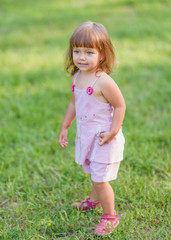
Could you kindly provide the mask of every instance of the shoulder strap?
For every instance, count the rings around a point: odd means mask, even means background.
[[[98,78],[97,76],[91,85],[92,89],[94,85],[100,76],[98,76]]]
[[[94,81],[91,85],[92,89],[94,85],[99,78],[103,75],[104,75],[103,72],[100,76],[96,77]]]
[[[80,72],[79,70],[75,75],[73,84],[75,85],[76,80]]]

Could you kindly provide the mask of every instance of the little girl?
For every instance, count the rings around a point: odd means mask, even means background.
[[[96,207],[101,204],[103,211],[100,224],[96,228],[94,234],[100,236],[110,234],[119,223],[114,207],[114,193],[109,181],[116,179],[120,163],[123,158],[124,144],[125,140],[122,131],[121,126],[124,118],[125,110],[125,103],[122,95],[117,85],[108,74],[112,73],[112,68],[115,62],[115,56],[112,44],[107,32],[103,25],[92,22],[85,22],[78,26],[71,37],[66,64],[66,71],[70,70],[73,77],[71,89],[72,93],[71,99],[61,126],[61,130],[59,136],[59,144],[63,147],[68,146],[67,135],[67,129],[76,117],[77,131],[75,145],[75,155],[76,163],[82,166],[86,174],[91,173],[92,187],[91,196],[80,202],[71,205],[78,206],[79,210],[87,211]]]

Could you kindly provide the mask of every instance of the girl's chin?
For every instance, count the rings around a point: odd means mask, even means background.
[[[83,71],[89,71],[90,69],[86,66],[80,66],[79,64],[78,68]]]
[[[88,65],[80,65],[79,63],[78,68],[81,69],[88,69],[89,68]]]
[[[84,72],[90,73],[89,72],[91,73],[96,71],[96,68],[91,68],[87,66],[83,66],[77,65],[77,66],[79,69],[80,70]]]

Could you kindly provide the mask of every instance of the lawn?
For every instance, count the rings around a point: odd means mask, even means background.
[[[26,0],[1,0],[0,5],[0,239],[6,240],[57,239],[77,240],[102,239],[93,236],[92,229],[99,221],[101,210],[93,210],[87,213],[79,212],[71,208],[70,204],[74,201],[81,200],[90,194],[91,184],[90,178],[74,161],[75,122],[69,129],[69,146],[63,150],[58,144],[58,136],[61,123],[71,95],[71,79],[64,69],[65,56],[68,46],[69,39],[74,29],[82,22],[89,20],[102,23],[107,29],[114,45],[119,65],[111,75],[122,91],[127,107],[123,128],[126,141],[124,159],[121,164],[117,180],[111,183],[115,192],[116,210],[119,216],[120,223],[112,235],[102,238],[107,239],[125,240],[142,239],[156,240],[169,239],[170,181],[170,152],[171,86],[169,76],[171,75],[170,54],[170,26],[170,9],[171,5],[168,0],[88,0],[84,1],[74,0]]]

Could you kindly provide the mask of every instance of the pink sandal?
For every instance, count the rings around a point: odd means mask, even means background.
[[[89,196],[86,198],[87,199],[80,202],[76,202],[71,205],[74,206],[78,207],[79,210],[85,211],[90,210],[96,208],[96,206],[100,205],[100,202],[99,201],[95,202],[91,202],[90,200],[90,196]]]
[[[118,226],[119,222],[120,221],[116,218],[119,216],[115,215],[102,215],[101,217],[101,221],[99,225],[97,227],[94,233],[95,235],[100,236],[111,234],[115,227],[116,228]]]

